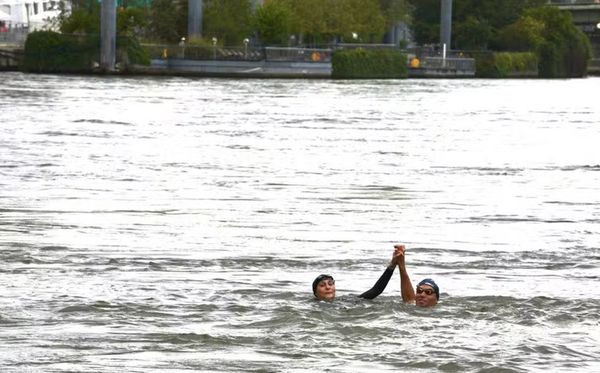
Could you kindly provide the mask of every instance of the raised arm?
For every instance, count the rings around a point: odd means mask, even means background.
[[[366,299],[373,299],[382,293],[386,287],[393,274],[395,267],[396,260],[393,256],[391,260],[383,273],[372,288],[358,296]]]
[[[409,276],[406,269],[405,262],[405,246],[400,244],[394,246],[395,249],[394,254],[395,260],[398,266],[400,273],[400,285],[402,298],[404,302],[411,303],[415,301],[415,291],[413,287]]]

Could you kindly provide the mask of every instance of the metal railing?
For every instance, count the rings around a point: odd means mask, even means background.
[[[265,47],[265,60],[270,61],[302,62],[331,62],[332,50],[328,49],[301,48]]]
[[[356,49],[360,48],[369,49],[396,49],[399,47],[395,44],[370,44],[350,43],[339,43],[334,45],[335,49]]]
[[[24,45],[27,38],[28,32],[25,30],[16,29],[18,30],[10,30],[6,32],[0,32],[0,43],[11,44]]]
[[[548,4],[555,5],[585,5],[596,4],[600,4],[600,0],[550,0]]]
[[[222,47],[175,45],[146,45],[152,59],[180,59],[206,61],[269,61],[323,63],[330,63],[334,49],[303,48],[269,47],[262,48],[246,47]],[[424,69],[475,71],[475,59],[467,58],[458,52],[444,59],[440,56],[430,55],[421,51],[419,68]],[[387,45],[379,45],[374,48],[392,48]]]
[[[221,47],[177,45],[146,45],[149,51],[152,59],[177,59],[200,60],[231,61],[274,61],[297,62],[330,62],[332,53],[331,49],[291,48],[268,47],[264,48],[244,47]]]
[[[444,69],[451,70],[474,71],[475,69],[475,60],[471,58],[452,58],[432,57],[426,57],[421,61],[420,66],[421,68],[430,69]]]

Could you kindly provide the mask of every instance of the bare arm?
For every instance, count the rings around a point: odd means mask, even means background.
[[[415,292],[405,266],[405,245],[395,245],[394,256],[400,272],[400,285],[402,298],[404,302],[411,303],[415,301]]]

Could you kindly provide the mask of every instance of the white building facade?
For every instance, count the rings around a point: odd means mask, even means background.
[[[24,30],[31,31],[43,28],[49,24],[51,19],[59,15],[60,11],[60,0],[0,0],[0,32],[7,32],[15,30]]]

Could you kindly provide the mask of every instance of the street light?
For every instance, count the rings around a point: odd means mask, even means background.
[[[247,46],[248,48],[249,39],[247,38],[246,37],[243,41],[245,48],[244,56],[246,60],[247,58]]]
[[[213,59],[216,60],[216,46],[218,39],[216,37],[212,37],[213,51]]]
[[[184,57],[185,59],[185,43],[186,39],[185,37],[181,37],[179,44],[178,44],[180,48],[178,57],[183,59]]]

